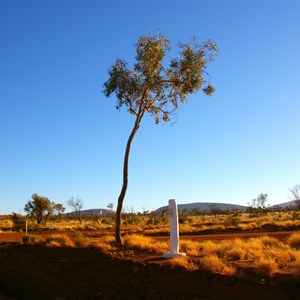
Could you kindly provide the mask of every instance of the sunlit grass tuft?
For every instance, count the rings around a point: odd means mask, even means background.
[[[37,235],[27,234],[29,235],[24,235],[22,238],[24,244],[29,245],[39,245],[41,242],[41,237]]]
[[[300,249],[300,233],[296,233],[292,234],[288,239],[287,242],[290,246],[291,247],[296,249]]]
[[[257,272],[262,275],[272,276],[273,275],[277,272],[279,271],[278,265],[274,259],[272,258],[263,258],[261,259],[255,263],[256,265]]]
[[[75,246],[75,247],[82,248],[88,247],[90,244],[87,238],[80,232],[75,232],[73,238],[73,242]]]
[[[199,254],[199,250],[200,244],[201,243],[189,240],[182,240],[180,243],[180,252],[183,252],[189,255],[195,256]]]
[[[210,256],[206,256],[200,259],[200,264],[202,265],[203,269],[207,270],[211,272],[226,275],[231,276],[235,274],[236,270],[235,268],[229,265],[222,259],[215,255],[208,255]]]
[[[115,243],[115,238],[112,236],[108,236],[108,235],[100,238],[92,244],[93,246],[100,249],[104,252],[108,252],[116,250]]]
[[[172,268],[177,267],[183,268],[190,271],[193,271],[198,269],[191,261],[190,263],[186,257],[176,257],[174,258],[168,259],[166,264],[171,266]]]
[[[124,245],[131,248],[135,248],[137,249],[160,253],[165,252],[168,250],[168,243],[163,241],[154,241],[153,239],[139,235],[134,234],[132,235],[128,235],[123,238]]]
[[[246,250],[242,248],[233,248],[228,250],[225,255],[226,260],[227,260],[231,261],[244,260],[246,254]]]
[[[73,247],[74,245],[74,244],[70,238],[69,236],[61,234],[55,234],[57,235],[53,235],[46,237],[45,245],[46,244],[47,246],[58,247]]]

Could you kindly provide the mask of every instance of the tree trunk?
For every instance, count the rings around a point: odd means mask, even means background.
[[[127,142],[124,158],[123,171],[123,181],[122,188],[120,194],[118,198],[118,202],[115,219],[116,224],[115,231],[115,236],[116,242],[118,246],[122,246],[121,231],[120,232],[121,222],[121,215],[123,203],[125,196],[128,184],[128,166],[130,150],[132,141],[139,127],[140,121],[141,121],[141,117],[137,116],[135,123]]]

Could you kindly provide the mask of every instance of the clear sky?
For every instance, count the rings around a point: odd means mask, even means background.
[[[300,121],[300,1],[82,1],[12,1],[0,1],[0,190],[0,214],[24,213],[23,208],[33,193],[42,195],[57,203],[65,203],[72,196],[82,198],[85,208],[105,208],[111,201],[116,206],[122,180],[123,155],[127,139],[133,124],[133,118],[124,110],[120,112],[115,110],[115,98],[106,99],[102,92],[108,69],[119,57],[133,63],[135,54],[134,45],[140,36],[159,31],[171,41],[171,54],[176,55],[177,41],[186,42],[195,34],[201,42],[209,38],[215,41],[219,48],[219,55],[208,68],[216,92],[211,98],[199,93],[190,97],[188,103],[181,106],[175,124],[163,124],[156,126],[150,117],[145,118],[133,142],[129,168],[129,185],[124,205],[127,210],[151,210],[167,204],[169,198],[176,198],[178,203],[205,202],[219,202],[245,205],[260,193],[268,193],[268,203],[275,204],[289,201],[289,187],[300,183],[300,141],[299,137]]]

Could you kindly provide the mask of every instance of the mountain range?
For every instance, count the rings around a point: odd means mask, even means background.
[[[178,206],[178,210],[181,211],[185,209],[188,211],[194,210],[205,211],[209,211],[213,209],[230,210],[246,210],[248,206],[227,203],[207,202],[195,202],[197,203],[180,204],[176,205]],[[110,215],[115,213],[115,211],[114,210],[98,208],[99,209],[92,209],[82,210],[81,209],[80,214],[85,215],[101,215],[105,216]],[[270,206],[270,208],[286,208],[296,206],[296,203],[293,201],[283,203],[279,204]],[[168,206],[164,206],[155,210],[154,212],[161,212],[168,209]],[[69,213],[74,215],[74,212]]]
[[[181,211],[185,209],[188,211],[193,210],[205,211],[209,211],[216,208],[223,210],[245,210],[249,207],[247,206],[239,205],[226,203],[208,202],[195,202],[197,203],[179,204],[177,205],[178,209],[178,211]],[[294,201],[290,201],[288,202],[287,202],[271,206],[269,207],[272,208],[286,208],[296,206],[296,204]],[[165,210],[169,207],[168,206],[164,206],[159,208],[154,212],[160,212]]]

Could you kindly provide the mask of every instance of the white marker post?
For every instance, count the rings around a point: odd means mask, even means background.
[[[170,201],[169,199],[169,204],[170,224],[170,252],[163,253],[163,257],[168,258],[178,257],[182,256],[186,256],[186,254],[184,253],[179,253],[179,233],[178,218],[178,214],[177,205],[175,199],[171,199]]]

